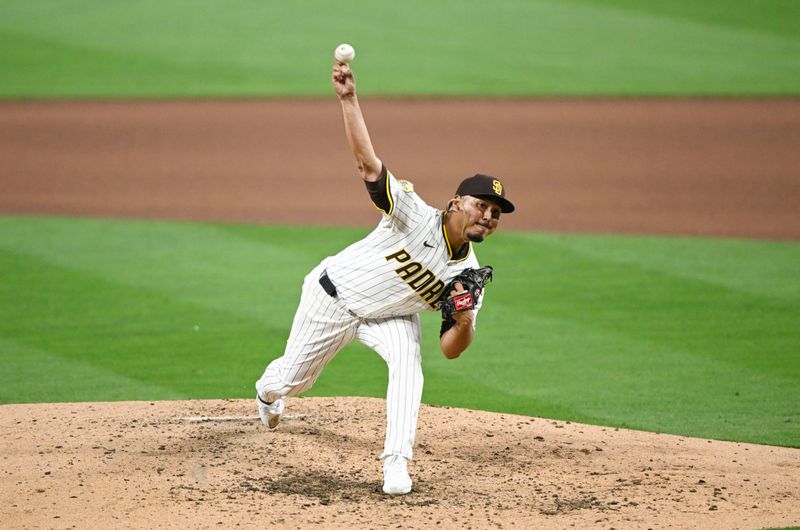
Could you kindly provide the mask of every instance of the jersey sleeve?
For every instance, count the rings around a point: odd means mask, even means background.
[[[375,207],[385,214],[389,216],[392,210],[393,202],[389,187],[390,182],[388,178],[388,171],[385,165],[383,165],[381,171],[378,181],[365,181],[366,187]]]
[[[402,231],[406,231],[422,222],[423,218],[434,214],[435,210],[418,197],[411,182],[404,180],[398,179],[383,165],[378,181],[372,182],[365,182],[366,186],[373,203],[396,228]]]

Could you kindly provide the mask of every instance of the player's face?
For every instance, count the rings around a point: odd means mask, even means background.
[[[462,208],[467,217],[464,233],[467,239],[473,242],[482,242],[485,238],[493,233],[497,228],[501,212],[500,206],[495,201],[478,197],[464,196],[462,202]]]

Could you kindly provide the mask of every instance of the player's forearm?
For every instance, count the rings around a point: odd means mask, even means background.
[[[356,159],[363,178],[367,181],[377,181],[380,175],[382,164],[376,155],[356,96],[354,94],[340,99],[342,107],[345,129],[348,142]]]
[[[440,341],[441,350],[448,359],[454,359],[460,356],[461,353],[467,349],[473,340],[474,330],[471,318],[462,317],[457,319],[453,326],[441,336]]]

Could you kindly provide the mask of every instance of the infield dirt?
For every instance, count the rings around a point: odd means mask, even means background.
[[[258,420],[254,400],[12,405],[0,406],[3,463],[0,514],[6,528],[131,527],[206,528],[256,527],[477,528],[757,528],[786,526],[800,522],[800,450],[795,449],[703,440],[487,412],[423,406],[411,472],[416,482],[412,494],[392,498],[381,494],[381,463],[376,459],[382,445],[385,413],[383,400],[372,398],[289,398],[286,418],[276,430],[267,432]]]
[[[412,473],[416,489],[408,496],[392,498],[381,495],[380,451],[384,426],[383,400],[362,398],[290,398],[287,420],[273,433],[262,429],[252,400],[15,405],[1,405],[0,526],[5,528],[128,527],[305,527],[502,528],[765,528],[800,524],[800,450],[686,438],[475,411],[423,406]],[[362,100],[378,153],[398,176],[414,181],[418,192],[432,204],[444,206],[459,179],[480,170],[502,177],[519,211],[500,220],[503,229],[725,236],[794,239],[800,238],[800,100],[393,101]],[[335,101],[273,101],[0,103],[0,212],[311,224],[372,225],[377,217],[354,170]]]
[[[800,239],[800,100],[399,100],[365,99],[362,103],[378,155],[398,177],[408,179],[429,203],[443,208],[462,178],[481,172],[501,177],[518,211],[503,217],[499,229],[722,236],[780,239]],[[0,184],[0,212],[309,224],[371,226],[377,222],[345,139],[339,105],[334,97],[325,100],[165,102],[42,102],[0,103],[0,157],[4,162]]]

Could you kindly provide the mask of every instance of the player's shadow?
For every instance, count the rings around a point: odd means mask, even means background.
[[[373,501],[386,501],[415,506],[429,506],[438,504],[438,500],[431,498],[423,484],[417,482],[410,494],[401,496],[390,496],[382,493],[382,482],[374,480],[364,481],[353,477],[349,477],[343,472],[336,474],[310,470],[305,472],[298,470],[285,474],[279,479],[270,481],[262,486],[262,490],[289,495],[301,495],[310,499],[316,499],[320,505],[329,505],[339,503],[358,503],[368,498]]]
[[[320,504],[325,505],[337,502],[358,502],[367,497],[373,497],[381,494],[381,483],[375,480],[366,481],[340,474],[327,473],[316,470],[303,471],[297,470],[262,485],[271,492],[292,495],[300,495],[312,499],[316,499]]]

